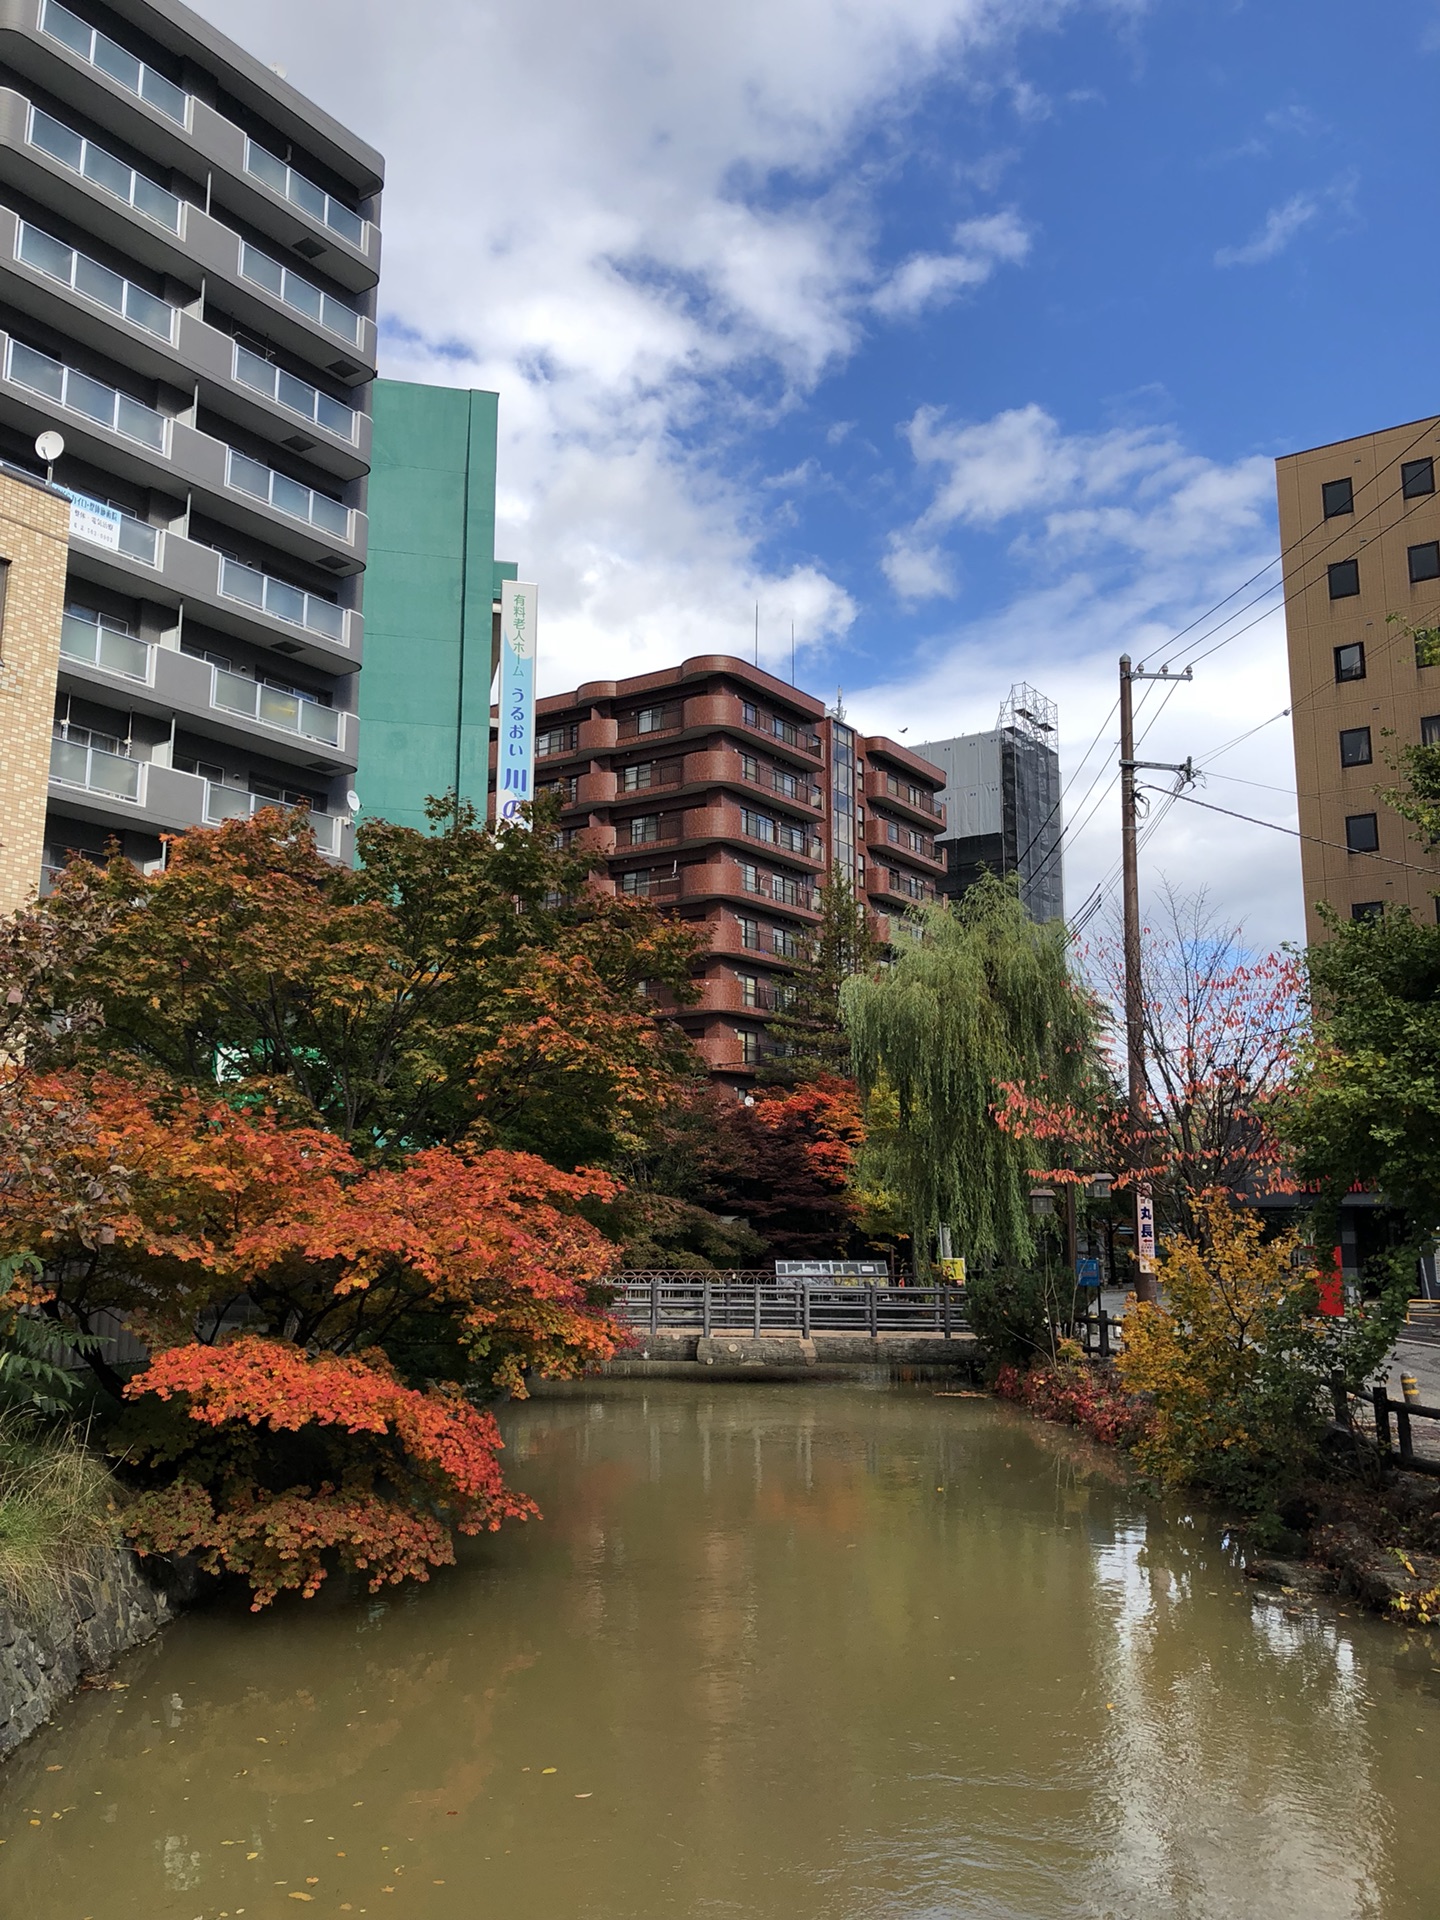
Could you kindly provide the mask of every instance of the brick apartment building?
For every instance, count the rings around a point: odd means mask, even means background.
[[[707,931],[709,948],[700,973],[701,998],[677,1016],[717,1076],[738,1087],[753,1079],[764,1051],[769,1018],[780,1008],[806,933],[819,923],[818,889],[829,871],[844,875],[869,905],[880,938],[895,941],[906,908],[934,897],[946,864],[934,841],[945,820],[936,798],[944,772],[889,739],[865,737],[815,698],[734,657],[700,656],[673,668],[618,681],[595,681],[537,703],[537,788],[560,795],[563,835],[606,854],[610,883],[618,892],[655,901]]]

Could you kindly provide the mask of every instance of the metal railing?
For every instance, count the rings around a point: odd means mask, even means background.
[[[189,126],[189,97],[185,91],[55,0],[45,0],[40,19],[41,30],[131,93],[185,128]]]
[[[222,595],[252,607],[282,621],[322,635],[341,644],[347,644],[345,611],[337,604],[222,555],[220,559],[220,591]]]
[[[266,807],[287,808],[287,802],[206,781],[205,819],[208,824],[218,825],[232,819],[247,819]],[[308,823],[315,835],[317,849],[322,853],[334,855],[338,849],[339,823],[336,817],[311,811],[307,815]]]
[[[150,644],[130,634],[68,612],[62,617],[60,652],[63,657],[148,685],[152,679],[151,665],[152,649]]]
[[[219,710],[257,721],[280,730],[332,746],[340,744],[341,712],[297,694],[271,686],[235,672],[215,667],[212,671],[211,705]]]
[[[273,401],[287,410],[350,443],[356,438],[356,415],[354,410],[237,342],[234,346],[233,377],[237,382]]]
[[[243,276],[273,294],[290,308],[352,344],[358,343],[362,318],[354,309],[247,242],[241,242],[240,269]]]
[[[6,376],[16,384],[41,395],[99,425],[163,453],[166,448],[166,419],[157,411],[123,393],[12,338],[8,346]]]
[[[143,797],[145,767],[147,763],[78,742],[56,738],[51,741],[50,778],[58,783],[139,804]]]
[[[174,342],[177,309],[140,286],[29,222],[20,222],[16,244],[16,257],[32,268],[148,332],[168,342]]]
[[[350,509],[331,497],[291,479],[261,462],[232,448],[227,448],[227,485],[313,527],[348,541],[351,536]]]
[[[777,1280],[767,1269],[706,1272],[634,1271],[615,1275],[606,1283],[614,1289],[614,1311],[630,1324],[653,1333],[697,1331],[705,1338],[717,1332],[734,1332],[759,1337],[768,1332],[797,1332],[806,1339],[814,1332],[846,1332],[876,1340],[884,1333],[933,1333],[947,1339],[968,1331],[964,1290],[951,1286],[930,1287]]]
[[[39,108],[32,105],[27,135],[28,143],[146,217],[178,234],[181,221],[181,202],[179,197]]]
[[[363,248],[366,223],[362,217],[266,149],[247,136],[245,149],[244,166],[247,173],[357,248]]]

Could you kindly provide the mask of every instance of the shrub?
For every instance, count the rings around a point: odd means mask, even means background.
[[[120,1520],[112,1476],[76,1433],[45,1434],[32,1421],[13,1414],[0,1420],[0,1597],[24,1613],[40,1611],[68,1580],[85,1569],[98,1547],[113,1545],[118,1540]]]
[[[1072,1342],[1062,1342],[1056,1363],[1036,1365],[1025,1371],[1013,1365],[1002,1366],[995,1385],[1000,1396],[1021,1404],[1042,1419],[1079,1427],[1100,1443],[1111,1446],[1132,1447],[1144,1437],[1149,1415],[1144,1400],[1124,1390],[1112,1372],[1090,1366]]]

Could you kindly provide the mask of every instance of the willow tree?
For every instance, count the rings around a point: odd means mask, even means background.
[[[956,903],[924,908],[914,919],[915,934],[879,975],[849,979],[841,996],[857,1077],[879,1124],[872,1126],[862,1172],[867,1184],[888,1190],[912,1225],[917,1266],[945,1226],[959,1251],[972,1260],[1024,1260],[1034,1253],[1034,1236],[1029,1198],[1035,1149],[995,1123],[994,1110],[1001,1088],[1018,1083],[1056,1102],[1084,1104],[1098,1074],[1097,1011],[1088,991],[1068,966],[1063,925],[1035,923],[1021,904],[1015,883],[986,875]]]

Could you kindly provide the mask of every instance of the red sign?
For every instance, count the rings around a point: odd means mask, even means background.
[[[1329,1274],[1322,1273],[1318,1283],[1318,1306],[1320,1314],[1332,1317],[1342,1317],[1344,1313],[1344,1292],[1341,1248],[1333,1249],[1333,1271]]]

